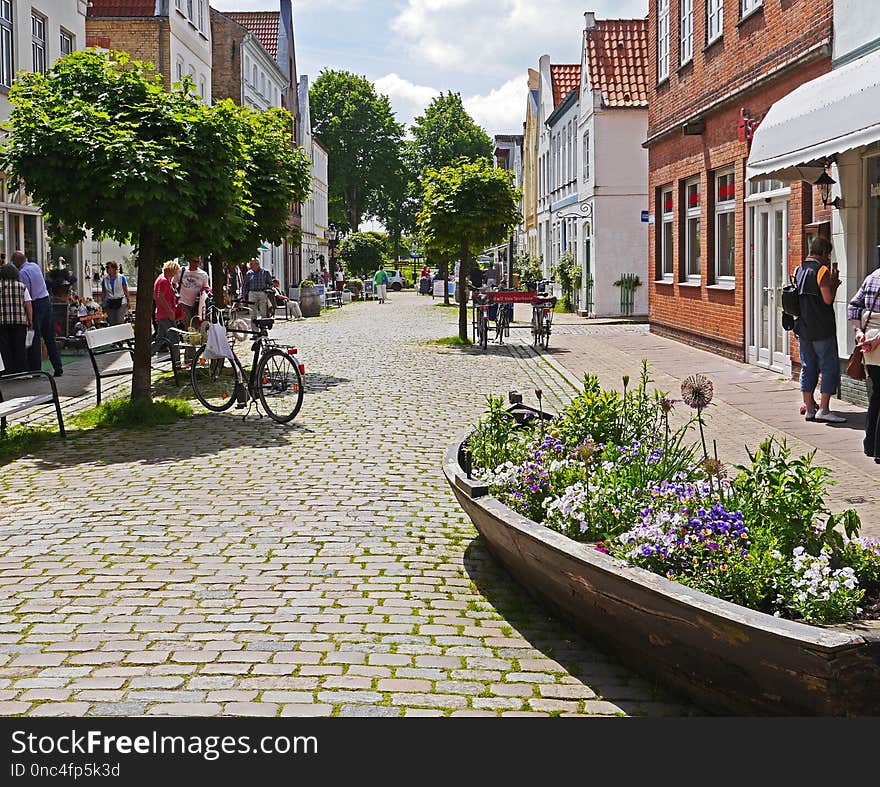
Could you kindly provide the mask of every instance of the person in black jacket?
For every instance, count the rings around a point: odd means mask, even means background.
[[[836,265],[830,265],[832,245],[828,238],[816,237],[810,242],[810,254],[795,272],[795,280],[798,287],[800,315],[795,321],[794,331],[799,340],[801,364],[800,380],[803,403],[801,410],[807,421],[818,421],[832,423],[845,423],[845,418],[829,410],[831,396],[837,392],[840,377],[835,318],[833,303],[835,294],[841,283]],[[815,391],[821,374],[820,403],[816,404]]]

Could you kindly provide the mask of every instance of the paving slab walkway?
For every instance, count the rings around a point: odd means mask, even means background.
[[[454,334],[456,313],[427,298],[404,292],[385,303],[355,303],[316,319],[278,324],[274,335],[299,347],[309,375],[305,404],[294,425],[206,412],[166,430],[71,437],[5,466],[0,488],[0,715],[378,715],[686,715],[699,711],[653,686],[543,611],[493,561],[444,483],[441,459],[451,437],[482,414],[486,393],[543,388],[550,404],[566,401],[574,390],[565,375],[520,341],[484,352],[432,346],[424,342]],[[85,406],[89,376],[68,365],[62,380],[71,387],[66,406]]]

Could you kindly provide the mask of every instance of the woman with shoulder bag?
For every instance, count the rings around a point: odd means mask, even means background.
[[[125,315],[129,308],[130,302],[127,281],[125,277],[118,273],[118,264],[110,260],[106,265],[106,274],[102,281],[102,304],[107,320],[108,325],[121,325],[124,321]]]
[[[859,349],[863,356],[864,368],[871,381],[871,396],[866,418],[865,435],[863,445],[865,455],[873,457],[875,462],[880,464],[880,314],[876,311],[880,303],[880,268],[868,275],[848,306],[848,318],[855,332],[856,357]],[[855,375],[848,368],[851,377]]]

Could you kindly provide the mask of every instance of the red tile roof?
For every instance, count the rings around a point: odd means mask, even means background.
[[[581,76],[581,68],[580,64],[566,64],[558,65],[550,64],[551,81],[553,90],[554,108],[558,107],[566,96],[574,89],[579,89]]]
[[[648,71],[648,24],[646,19],[620,19],[616,20],[597,20],[597,28],[585,30],[588,71],[592,90],[602,91],[605,107],[646,107],[648,103],[647,79]]]
[[[279,29],[279,12],[269,11],[259,11],[257,12],[223,12],[225,15],[255,34],[257,38],[273,59],[277,56]]]
[[[89,17],[151,17],[155,16],[156,5],[155,0],[92,0],[88,7],[87,13]]]

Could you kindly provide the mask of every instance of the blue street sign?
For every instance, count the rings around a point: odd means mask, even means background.
[[[644,223],[649,223],[650,219],[650,213],[648,210],[645,210],[641,211],[641,222]]]

